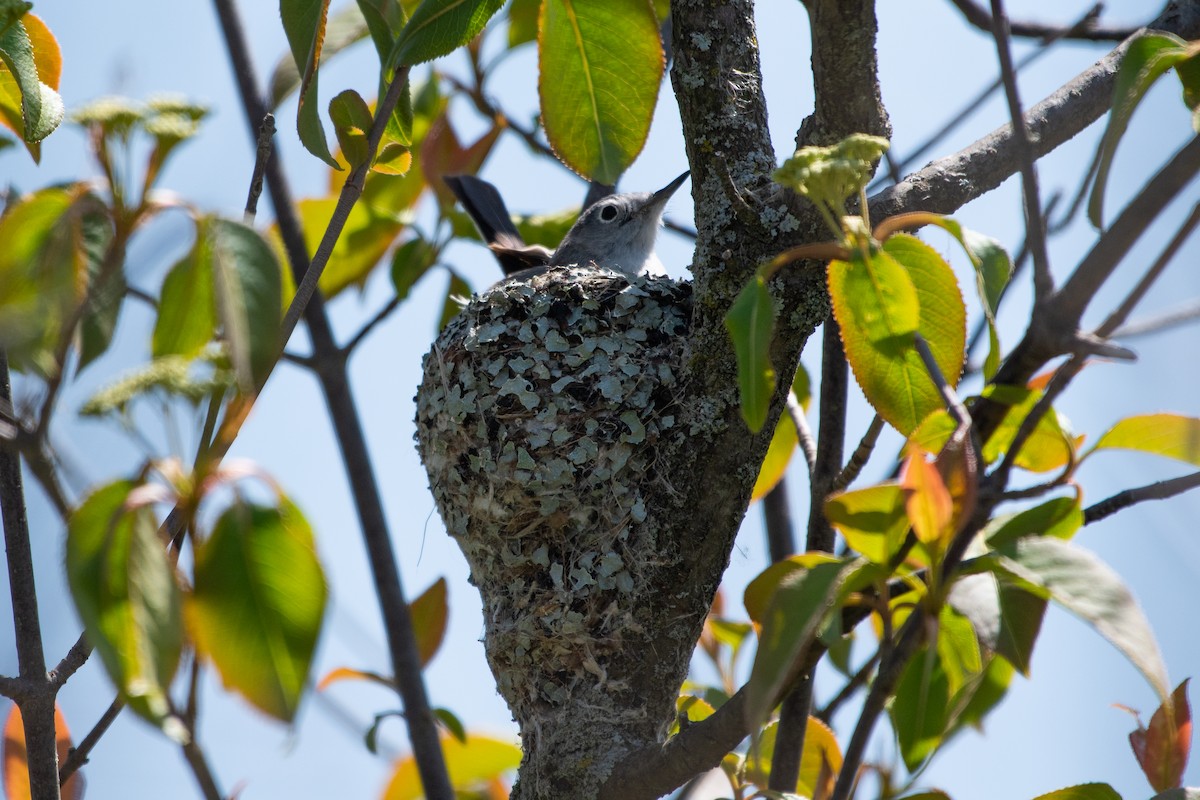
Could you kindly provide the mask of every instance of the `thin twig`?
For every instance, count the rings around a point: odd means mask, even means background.
[[[1112,333],[1112,337],[1118,339],[1128,339],[1148,335],[1195,322],[1200,319],[1200,300],[1196,300],[1182,307],[1157,315],[1127,323]]]
[[[804,409],[801,405],[793,392],[789,391],[786,406],[786,410],[796,430],[798,445],[805,459],[811,482],[816,466],[816,441]]]
[[[950,415],[959,426],[970,424],[971,420],[969,414],[942,372],[926,340],[920,334],[916,334],[915,339],[916,349],[925,367],[943,400]]]
[[[247,225],[252,224],[257,214],[257,205],[263,189],[263,181],[267,163],[271,157],[273,146],[273,137],[276,129],[274,114],[266,113],[263,117],[259,127],[256,148],[256,158],[244,211],[244,220]]]
[[[1114,312],[1095,331],[1096,336],[1106,338],[1122,325],[1153,284],[1169,264],[1178,251],[1200,222],[1200,203],[1197,203],[1170,241],[1134,288]]]
[[[202,793],[206,800],[222,800],[223,796],[217,786],[214,774],[203,751],[192,735],[181,748],[185,758]]]
[[[1050,380],[1041,396],[1023,420],[1015,433],[999,466],[994,469],[988,479],[989,488],[993,491],[1002,491],[1007,484],[1008,477],[1024,445],[1032,434],[1041,420],[1051,409],[1054,401],[1082,369],[1086,362],[1084,357],[1074,354],[1070,359],[1059,367]]]
[[[1004,11],[1003,0],[991,0],[992,14],[992,31],[995,41],[1007,100],[1022,182],[1026,223],[1026,240],[1033,259],[1035,303],[1045,301],[1053,290],[1053,281],[1050,271],[1044,221],[1042,216],[1036,164],[1029,132],[1020,100],[1009,42],[1009,22]]]
[[[1200,471],[1180,477],[1126,490],[1096,503],[1084,510],[1084,525],[1094,523],[1135,504],[1149,500],[1157,500],[1171,497],[1200,486]]]
[[[426,797],[432,800],[451,800],[454,796],[422,675],[415,635],[366,443],[344,364],[316,373],[324,392],[350,484],[386,632],[393,673],[405,710],[405,719],[412,748]],[[265,113],[245,38],[232,0],[214,0],[248,121],[253,125]],[[284,173],[275,158],[267,164],[266,178],[284,246],[294,274],[312,276],[304,236]],[[306,306],[305,316],[316,360],[336,354],[337,348],[319,291]],[[379,125],[390,114],[389,99],[379,101],[372,137],[381,132]]]
[[[124,708],[125,704],[121,697],[116,697],[105,712],[79,744],[70,750],[59,771],[59,782],[62,786],[78,769],[87,763],[91,752],[102,737]]]
[[[875,667],[879,661],[880,655],[878,649],[847,682],[838,693],[822,708],[814,715],[826,724],[830,724],[833,716],[848,699],[857,691],[868,684]]]
[[[1073,25],[1064,27],[1027,21],[1013,21],[1009,23],[1013,36],[1048,39],[1076,39],[1092,41],[1122,41],[1136,31],[1135,29],[1102,25],[1096,21],[1104,4],[1093,5],[1082,19]],[[994,23],[992,17],[983,6],[976,3],[972,0],[950,0],[964,16],[970,24],[984,31],[991,31]]]
[[[369,320],[361,328],[341,349],[342,355],[347,356],[371,333],[373,329],[388,318],[402,303],[404,298],[395,296]]]
[[[835,478],[831,484],[830,493],[843,490],[856,479],[867,462],[884,427],[884,421],[877,413],[873,418],[866,432],[844,467]]]

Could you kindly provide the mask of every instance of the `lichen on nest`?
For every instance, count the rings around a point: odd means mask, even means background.
[[[604,663],[622,646],[622,634],[637,629],[637,607],[649,599],[642,590],[660,562],[653,519],[647,515],[648,492],[671,492],[671,477],[656,470],[656,452],[665,440],[684,435],[679,421],[680,371],[690,314],[691,285],[664,279],[626,277],[595,268],[557,268],[524,282],[504,282],[476,297],[444,328],[424,362],[423,381],[417,397],[417,441],[443,521],[465,554],[484,601],[487,651],[501,691],[510,704],[563,704],[582,682],[593,689],[621,692],[621,679],[608,674]]]

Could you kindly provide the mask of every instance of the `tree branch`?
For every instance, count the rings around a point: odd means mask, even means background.
[[[405,599],[377,484],[343,360],[331,368],[317,372],[335,430],[353,496],[384,622],[395,681],[405,708],[405,719],[414,755],[426,796],[432,800],[450,800],[454,797],[423,679],[411,616]],[[308,282],[311,300],[303,307],[316,361],[324,361],[338,352],[324,304],[310,270],[306,245],[287,181],[277,159],[267,162],[266,177],[285,249],[298,283]],[[251,130],[266,113],[233,0],[214,0]],[[377,144],[389,114],[388,98],[380,101],[370,140]]]
[[[55,800],[59,797],[54,710],[55,689],[47,679],[37,601],[37,596],[19,454],[12,448],[0,446],[0,514],[3,524],[19,673],[21,679],[33,688],[19,701],[25,737],[30,788],[33,800]],[[12,407],[12,396],[7,352],[0,347],[0,406]]]
[[[1010,21],[1010,28],[1014,36],[1041,38],[1072,39],[1095,41],[1122,41],[1134,32],[1127,28],[1103,25],[1097,22],[1103,4],[1096,4],[1081,21],[1069,26],[1057,26],[1027,21]],[[969,23],[983,31],[991,31],[993,26],[993,18],[983,6],[971,0],[951,0],[952,4],[962,13]]]
[[[876,221],[898,213],[919,210],[950,214],[970,201],[991,191],[1015,172],[1019,163],[1010,125],[1005,125],[953,155],[938,160],[871,198],[871,218]],[[1025,118],[1033,143],[1034,155],[1040,158],[1072,138],[1106,112],[1110,106],[1116,71],[1127,46],[1127,41],[1025,113]],[[1200,4],[1171,4],[1149,27],[1174,33],[1188,39],[1200,37]]]
[[[1084,510],[1084,525],[1094,523],[1135,504],[1149,500],[1157,500],[1171,497],[1200,486],[1200,472],[1195,472],[1188,475],[1126,490],[1096,503]]]

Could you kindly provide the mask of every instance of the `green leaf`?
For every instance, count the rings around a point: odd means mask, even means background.
[[[256,390],[266,378],[280,354],[281,298],[281,270],[272,249],[257,231],[241,223],[213,218],[207,224],[210,242],[216,313],[229,346],[230,358],[243,390]]]
[[[1118,574],[1093,554],[1072,544],[1054,538],[1036,537],[1020,539],[997,553],[1002,556],[994,562],[998,580],[1049,598],[1090,624],[1096,631],[1121,651],[1146,678],[1163,701],[1169,694],[1166,670],[1149,622]]]
[[[432,713],[439,724],[457,741],[464,744],[466,743],[468,735],[463,724],[459,718],[446,708],[437,707],[432,709]]]
[[[1122,59],[1115,81],[1111,115],[1100,147],[1096,176],[1088,206],[1088,216],[1094,227],[1103,228],[1103,206],[1107,180],[1116,149],[1126,129],[1132,113],[1152,84],[1167,70],[1193,58],[1200,50],[1200,43],[1189,43],[1170,33],[1144,32],[1130,43]]]
[[[1200,466],[1200,418],[1168,413],[1160,413],[1130,417],[1120,420],[1101,436],[1088,454],[1103,449],[1130,449],[1162,456]]]
[[[1089,783],[1057,790],[1040,796],[1034,800],[1122,800],[1121,796],[1108,784],[1098,783]]]
[[[542,0],[512,0],[508,14],[509,25],[507,47],[512,49],[536,39],[538,30],[538,18]]]
[[[436,248],[424,239],[419,236],[406,242],[395,250],[393,254],[390,274],[397,298],[401,300],[406,298],[413,287],[436,262],[438,255]]]
[[[168,355],[178,355],[188,358],[195,356],[214,338],[217,327],[211,240],[208,219],[197,220],[195,241],[191,250],[169,270],[163,282],[157,315],[151,341],[151,353],[156,358]]]
[[[1034,507],[1012,515],[994,518],[983,531],[989,546],[994,549],[1006,546],[1025,536],[1034,535],[1045,535],[1069,540],[1084,523],[1080,499],[1076,496],[1054,498]]]
[[[985,360],[984,377],[989,380],[998,368],[1000,357],[999,342],[995,318],[1000,300],[1012,275],[1013,267],[1010,256],[997,240],[963,227],[954,218],[938,217],[932,222],[951,234],[962,246],[975,270],[977,291],[980,298],[988,328],[989,342],[989,351]]]
[[[126,280],[121,265],[114,266],[106,279],[101,283],[105,255],[112,242],[113,234],[112,223],[106,215],[97,213],[83,215],[80,221],[79,246],[87,265],[90,300],[81,320],[79,330],[79,362],[77,371],[81,371],[107,350],[114,335],[126,289]]]
[[[183,734],[179,724],[172,724],[167,692],[179,662],[182,644],[181,598],[164,542],[157,536],[157,524],[150,506],[144,503],[129,508],[132,493],[140,488],[134,481],[117,481],[92,492],[72,515],[67,525],[66,570],[73,598],[88,636],[114,683],[133,709],[175,737]]]
[[[504,4],[504,0],[424,0],[416,9],[400,34],[388,59],[388,69],[399,69],[401,65],[413,66],[447,54],[469,42],[482,31],[487,22]]]
[[[56,90],[58,75],[43,74],[56,70],[48,64],[55,63],[61,68],[61,56],[54,38],[41,20],[31,15],[27,15],[4,28],[0,36],[0,95],[6,113],[0,112],[7,125],[27,143],[35,144],[40,142],[56,129],[63,119],[64,110],[62,101]],[[20,101],[20,117],[18,121],[11,112],[18,96]],[[36,161],[41,153],[30,150]],[[27,10],[32,5],[17,4],[16,11],[23,5]]]
[[[521,760],[521,749],[510,742],[477,734],[468,734],[464,743],[452,738],[443,737],[441,744],[452,787],[461,792],[484,785],[517,768]],[[384,791],[383,800],[418,800],[426,796],[419,775],[415,759],[410,754],[399,761]]]
[[[294,62],[301,77],[297,119],[297,128],[300,140],[308,151],[336,170],[342,169],[329,152],[320,115],[317,74],[325,38],[329,0],[280,0],[280,13]]]
[[[299,510],[283,497],[278,508],[236,502],[216,521],[212,533],[195,547],[194,588],[186,608],[189,628],[198,650],[212,660],[225,683],[263,711],[286,722],[293,719],[306,684],[328,597],[326,582],[314,548],[313,532]]]
[[[897,684],[889,712],[904,763],[910,772],[914,771],[939,747],[950,724],[949,709],[951,698],[947,676],[934,649],[922,648],[907,664]]]
[[[329,114],[335,126],[335,133],[344,156],[351,167],[357,167],[366,161],[369,155],[368,138],[373,122],[372,113],[365,100],[354,90],[348,89],[338,94],[330,103]]]
[[[958,718],[959,726],[969,725],[981,728],[985,718],[1000,702],[1006,694],[1015,670],[1008,661],[1002,658],[991,658],[987,662],[977,686]]]
[[[543,0],[539,29],[539,91],[544,129],[555,154],[573,170],[591,180],[613,185],[641,151],[649,131],[665,66],[658,22],[648,0]]]
[[[910,433],[926,415],[942,405],[942,400],[915,349],[915,336],[920,324],[920,308],[917,291],[909,271],[888,252],[880,251],[868,258],[857,256],[848,262],[834,260],[830,263],[827,274],[834,313],[840,328],[847,357],[856,378],[868,400],[881,416],[904,434]]]
[[[1030,676],[1032,653],[1041,627],[1048,601],[1019,587],[1001,583],[998,587],[1000,611],[1000,627],[996,644],[996,652],[1003,657],[1024,676]]]
[[[325,33],[325,39],[320,52],[320,65],[347,48],[368,36],[369,28],[360,7],[363,3],[358,4],[349,4],[328,18]],[[301,76],[298,66],[298,60],[288,53],[276,63],[268,85],[268,102],[270,110],[275,110],[286,98],[300,86]]]
[[[909,528],[904,493],[897,483],[887,483],[861,489],[844,492],[831,496],[825,506],[826,519],[846,538],[847,545],[873,563],[887,564],[899,549]]]
[[[439,578],[415,600],[411,603],[409,608],[418,652],[422,668],[436,655],[445,635],[449,611],[447,603],[447,584],[445,578]]]
[[[0,219],[0,347],[6,348],[14,368],[48,375],[57,371],[53,354],[63,333],[62,329],[83,297],[80,288],[86,284],[89,251],[85,246],[86,187],[79,185],[43,189],[11,205]]]
[[[954,696],[967,682],[972,680],[983,671],[979,644],[973,625],[967,617],[947,605],[942,607],[938,621],[937,652],[943,670],[946,674],[949,693]]]
[[[770,362],[769,353],[774,323],[774,308],[764,280],[757,274],[741,291],[725,316],[725,325],[732,338],[738,366],[738,375],[742,417],[753,434],[759,432],[765,423],[776,384],[776,374]]]
[[[1046,472],[1065,466],[1074,456],[1074,443],[1066,428],[1065,420],[1052,407],[1039,421],[1023,446],[1015,461],[1016,466],[1034,472]],[[993,463],[1006,453],[1022,423],[1042,396],[1042,391],[1021,387],[1002,385],[988,385],[981,396],[1010,407],[1000,424],[984,446],[982,455],[986,463]]]
[[[859,564],[854,560],[815,564],[811,569],[796,571],[783,578],[773,594],[763,619],[759,645],[748,684],[746,713],[752,729],[760,726],[780,699],[780,694],[798,669],[798,660],[812,643],[829,613],[835,609],[839,592],[847,577]]]
[[[442,314],[439,321],[439,330],[445,327],[463,308],[463,301],[471,298],[471,287],[456,273],[451,270],[451,276],[443,306]]]

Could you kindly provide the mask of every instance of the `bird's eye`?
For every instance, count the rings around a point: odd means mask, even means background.
[[[618,217],[618,211],[616,207],[611,205],[603,206],[599,211],[599,217],[602,222],[612,222]]]

